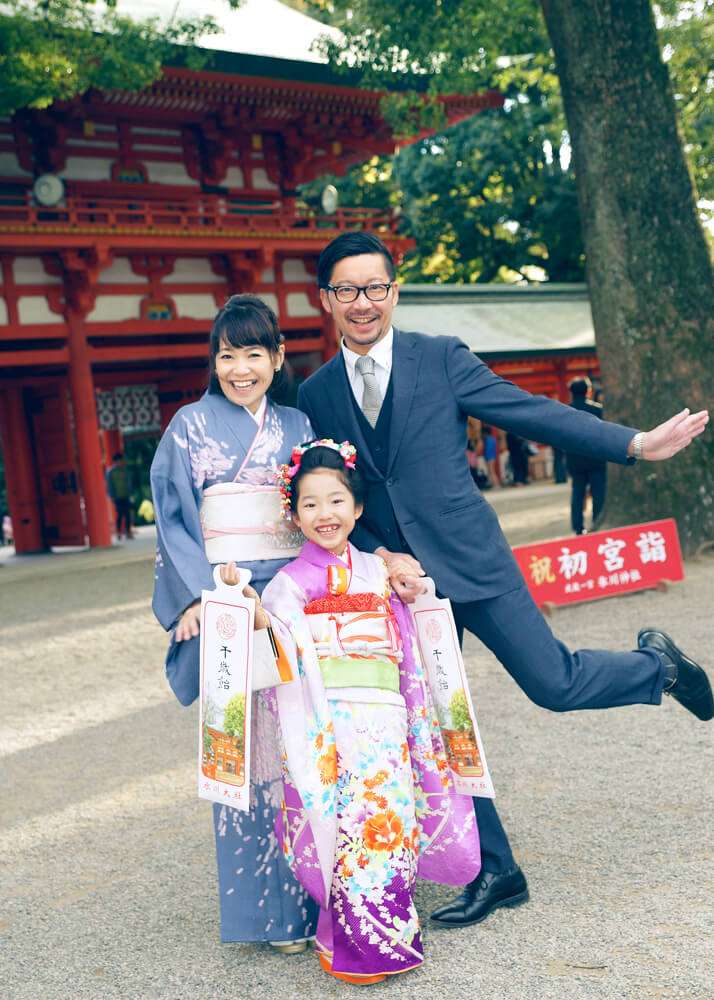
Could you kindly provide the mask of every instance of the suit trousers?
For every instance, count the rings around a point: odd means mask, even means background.
[[[592,520],[593,526],[597,522],[605,503],[607,475],[606,466],[603,465],[584,470],[571,470],[572,485],[571,496],[571,520],[572,528],[575,534],[582,534],[584,527],[583,509],[586,491],[589,485],[592,501]]]
[[[660,704],[665,679],[663,662],[655,651],[649,649],[624,652],[585,649],[572,652],[555,637],[524,584],[514,590],[490,599],[466,603],[451,603],[460,640],[465,629],[474,634],[496,657],[530,699],[541,707],[558,712],[586,709],[601,709],[634,704]],[[499,872],[512,867],[514,862],[509,843],[492,800],[478,797],[473,800],[480,832],[483,870]]]

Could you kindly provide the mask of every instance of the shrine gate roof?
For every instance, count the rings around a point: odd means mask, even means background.
[[[394,315],[395,326],[405,330],[415,330],[433,335],[447,334],[461,338],[474,353],[486,358],[595,352],[595,338],[586,284],[545,284],[538,285],[403,285],[400,289],[400,299]]]

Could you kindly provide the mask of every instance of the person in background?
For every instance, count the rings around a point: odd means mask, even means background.
[[[508,432],[506,437],[510,460],[514,486],[524,486],[528,484],[528,459],[529,455],[527,441],[512,432]]]
[[[571,497],[571,519],[572,529],[575,534],[580,535],[584,533],[584,506],[586,491],[589,489],[592,500],[592,525],[596,524],[604,506],[606,494],[606,463],[577,453],[569,452],[567,456],[567,468],[572,480]],[[601,419],[603,418],[603,406],[592,401],[592,383],[586,375],[572,380],[569,386],[571,394],[571,406]]]
[[[131,511],[131,478],[122,452],[118,452],[113,455],[113,464],[106,470],[106,481],[108,494],[114,505],[116,513],[116,531],[117,539],[121,539],[124,534],[127,539],[133,538]]]
[[[483,425],[482,429],[483,451],[483,455],[487,466],[491,487],[499,487],[502,485],[498,465],[499,452],[498,451],[498,439],[493,429],[487,425]]]

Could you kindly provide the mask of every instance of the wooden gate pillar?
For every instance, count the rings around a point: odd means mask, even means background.
[[[40,500],[34,455],[24,406],[22,388],[9,388],[0,393],[0,439],[2,443],[9,509],[12,520],[15,550],[19,554],[41,551],[46,548],[43,536]]]
[[[73,311],[68,311],[69,381],[75,427],[82,492],[84,499],[88,533],[90,547],[103,547],[112,545],[109,504],[103,471],[100,432],[96,410],[95,391],[84,324],[82,316]]]

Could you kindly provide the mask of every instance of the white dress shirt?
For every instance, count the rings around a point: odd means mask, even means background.
[[[392,365],[393,341],[393,327],[390,327],[386,335],[369,350],[368,355],[375,361],[375,376],[377,380],[382,398],[386,396]],[[349,382],[358,405],[361,409],[364,389],[364,381],[362,377],[357,371],[355,366],[360,355],[348,349],[343,340],[342,350]]]

